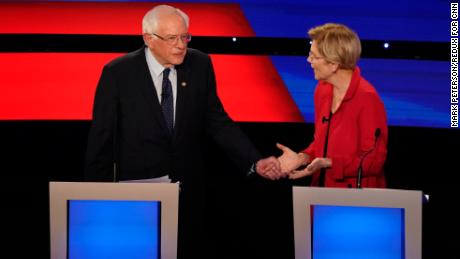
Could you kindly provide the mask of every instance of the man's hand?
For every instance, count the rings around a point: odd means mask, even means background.
[[[259,160],[256,164],[256,172],[261,176],[268,179],[275,180],[276,180],[287,176],[281,172],[279,160],[272,156],[267,158]]]

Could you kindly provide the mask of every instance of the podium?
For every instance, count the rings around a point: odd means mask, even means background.
[[[170,183],[103,183],[81,182],[50,182],[49,186],[50,196],[50,237],[51,259],[94,258],[155,258],[168,259],[177,257],[178,210],[179,188],[178,184]]]
[[[305,187],[293,187],[293,209],[294,221],[295,259],[346,258],[375,258],[422,259],[422,192],[418,191],[387,189],[356,189]]]

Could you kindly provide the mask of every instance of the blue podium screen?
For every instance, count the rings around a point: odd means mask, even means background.
[[[399,208],[361,207],[319,205],[314,205],[312,213],[312,255],[312,259],[354,259],[358,258],[375,259],[403,259],[405,253],[404,236],[404,210]]]
[[[73,259],[77,258],[81,259],[86,258],[106,258],[155,259],[160,258],[160,226],[161,204],[157,201],[120,201],[98,200],[68,200],[68,258]]]

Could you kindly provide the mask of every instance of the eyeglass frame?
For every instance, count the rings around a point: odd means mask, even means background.
[[[162,40],[171,45],[174,45],[178,43],[179,37],[183,43],[189,43],[191,40],[192,36],[190,33],[186,33],[179,35],[173,35],[165,36],[161,36],[155,33],[151,33],[151,35],[155,36],[161,40]]]
[[[307,59],[311,59],[313,62],[313,60],[326,59],[323,57],[319,57],[315,55],[312,51],[309,51],[307,58]]]

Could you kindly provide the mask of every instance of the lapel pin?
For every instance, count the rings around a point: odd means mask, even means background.
[[[185,82],[181,82],[181,86],[185,87],[186,85],[187,87],[187,83]]]

